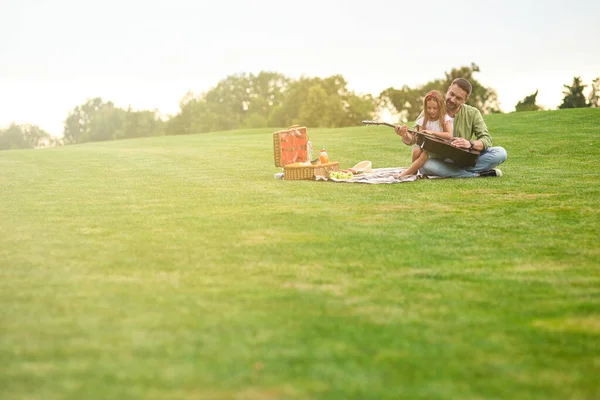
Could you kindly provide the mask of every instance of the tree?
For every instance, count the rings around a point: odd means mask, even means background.
[[[215,113],[216,126],[207,129],[209,130],[228,130],[240,127],[244,113],[248,110],[250,102],[250,77],[245,74],[238,75],[232,75],[219,82],[216,87],[207,92],[204,99],[206,103],[210,104],[209,108]]]
[[[126,111],[115,107],[110,101],[106,106],[96,111],[90,116],[89,131],[85,141],[102,141],[120,139],[125,137],[124,127]]]
[[[377,102],[371,94],[363,95],[358,95],[353,93],[348,96],[343,105],[347,120],[352,125],[356,125],[361,121],[367,119],[372,119],[376,111]]]
[[[44,131],[37,126],[28,124],[20,125],[13,124],[5,130],[0,130],[0,150],[21,149],[25,149],[47,147],[54,146],[59,144],[59,140],[55,139],[48,133]]]
[[[261,116],[266,120],[274,107],[282,102],[285,97],[285,92],[291,80],[279,73],[262,71],[256,76],[250,74],[248,93],[249,95],[248,110],[248,114],[253,114]]]
[[[112,102],[105,102],[100,98],[94,98],[81,105],[74,108],[65,121],[63,134],[65,143],[69,144],[120,139],[138,137],[164,135],[164,123],[159,119],[157,111],[133,111],[130,106],[128,111],[114,106]]]
[[[164,132],[164,123],[160,118],[157,111],[150,111],[146,110],[140,111],[133,111],[130,106],[124,116],[123,127],[123,138],[131,138],[153,136],[161,136]]]
[[[333,95],[327,93],[322,85],[316,84],[308,89],[306,99],[302,102],[298,111],[296,119],[290,122],[317,127],[336,127],[342,118],[343,111],[341,101]]]
[[[91,140],[90,138],[95,135],[91,131],[91,121],[95,113],[105,107],[112,107],[112,102],[104,103],[102,99],[98,97],[87,101],[85,104],[75,107],[73,111],[71,111],[65,121],[63,135],[64,139],[67,144],[83,143]]]
[[[15,124],[11,124],[9,128],[3,131],[0,131],[0,150],[23,149],[30,147],[25,139],[19,126]]]
[[[259,113],[253,112],[254,113],[249,113],[244,116],[241,127],[242,128],[250,129],[255,128],[262,128],[268,126],[268,120]]]
[[[473,77],[474,73],[480,72],[479,66],[472,62],[470,66],[464,66],[457,69],[453,68],[449,73],[445,73],[446,78],[441,89],[438,89],[444,94],[450,86],[453,80],[461,77],[466,79],[472,84],[472,91],[466,104],[473,106],[479,109],[483,114],[498,113],[502,112],[499,106],[498,98],[495,89],[485,87]]]
[[[213,130],[218,130],[219,123],[218,119],[220,118],[218,110],[212,110],[217,107],[208,103],[203,94],[199,96],[195,96],[192,92],[188,92],[180,102],[180,112],[168,120],[165,125],[165,134],[171,135],[187,134],[209,132]]]
[[[421,93],[421,90],[417,89],[412,89],[405,84],[401,89],[395,89],[391,87],[380,93],[379,100],[380,104],[384,105],[391,103],[398,112],[400,113],[402,121],[398,122],[406,122],[409,120],[415,120],[422,109],[423,98],[426,93]]]
[[[590,106],[596,108],[600,107],[600,77],[598,77],[592,81],[591,90],[590,95],[589,93],[588,99]]]
[[[564,97],[563,102],[559,107],[559,109],[573,108],[577,108],[590,107],[591,104],[587,102],[586,98],[583,93],[584,90],[587,85],[582,84],[581,77],[574,77],[573,82],[571,86],[563,85],[565,89],[563,91]]]
[[[269,126],[287,126],[293,124],[303,124],[318,127],[338,127],[359,125],[362,119],[370,119],[376,110],[376,101],[369,95],[359,95],[347,89],[347,83],[341,75],[335,75],[325,78],[308,78],[304,77],[290,83],[286,91],[285,97],[281,105],[274,108],[269,118]]]
[[[519,101],[515,107],[516,112],[527,111],[537,111],[541,109],[541,107],[537,105],[536,104],[536,98],[538,94],[538,89],[534,94],[527,96],[521,101]]]
[[[258,75],[250,74],[241,74],[231,75],[220,81],[217,86],[204,93],[198,95],[188,92],[180,103],[180,112],[168,121],[165,128],[167,134],[179,134],[200,133],[221,130],[227,130],[245,127],[249,128],[266,127],[273,111],[280,106],[286,94],[286,88],[291,80],[278,73],[261,71]]]

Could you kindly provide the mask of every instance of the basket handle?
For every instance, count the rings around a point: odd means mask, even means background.
[[[296,129],[300,127],[300,125],[298,124],[293,124],[295,125],[291,125],[288,129],[292,131],[293,135],[297,136],[301,136],[301,133]]]

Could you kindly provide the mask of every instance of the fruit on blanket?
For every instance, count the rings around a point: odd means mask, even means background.
[[[354,178],[352,172],[344,172],[343,170],[341,171],[334,171],[330,173],[330,177],[334,179],[345,180]]]

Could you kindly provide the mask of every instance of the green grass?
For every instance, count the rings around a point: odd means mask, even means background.
[[[42,150],[0,151],[0,399],[600,399],[600,166],[600,109],[587,109],[486,116],[495,143],[508,149],[503,178],[428,180],[391,185],[370,185],[275,180],[271,129],[106,142]],[[372,160],[374,167],[408,166],[411,152],[388,127],[360,127],[339,129],[308,129],[315,147],[325,146],[331,158],[347,168],[362,160]]]

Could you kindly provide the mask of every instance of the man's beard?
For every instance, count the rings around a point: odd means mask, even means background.
[[[452,103],[448,100],[446,100],[446,108],[450,110],[454,110],[458,108],[457,104],[453,103]]]

